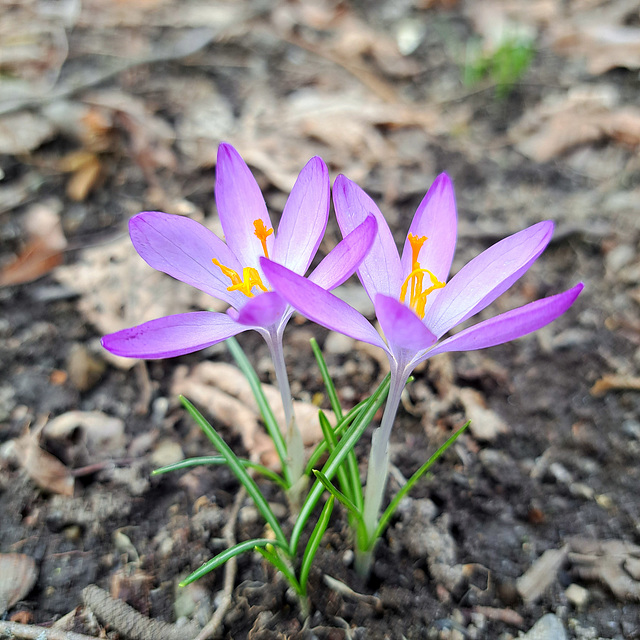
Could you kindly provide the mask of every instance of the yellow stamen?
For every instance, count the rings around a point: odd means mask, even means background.
[[[269,258],[266,240],[274,232],[272,228],[267,229],[261,219],[254,220],[255,236],[261,241],[264,255],[267,258]]]
[[[236,271],[222,264],[216,258],[211,261],[219,267],[224,275],[230,278],[232,284],[226,289],[229,291],[239,291],[248,297],[255,297],[251,289],[256,286],[266,293],[269,290],[265,287],[257,270],[251,267],[244,267],[242,274],[242,279]]]
[[[434,273],[426,269],[421,268],[418,258],[422,247],[427,238],[426,236],[419,237],[409,234],[408,239],[411,245],[412,251],[412,270],[402,285],[399,299],[404,304],[409,286],[409,282],[411,285],[409,299],[409,305],[416,313],[420,318],[424,318],[427,296],[436,289],[443,288],[446,284],[438,280]],[[424,276],[426,273],[429,277],[430,281],[430,286],[424,290]]]

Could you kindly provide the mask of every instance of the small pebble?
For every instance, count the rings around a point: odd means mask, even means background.
[[[555,614],[546,614],[536,622],[534,626],[520,639],[522,640],[567,640],[566,632],[560,619]]]
[[[588,590],[577,584],[573,583],[564,591],[568,601],[578,609],[582,609],[588,602],[590,595]]]

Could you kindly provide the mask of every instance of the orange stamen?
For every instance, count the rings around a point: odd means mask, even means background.
[[[254,220],[255,236],[261,241],[264,255],[267,258],[269,258],[267,246],[267,238],[274,232],[273,228],[267,229],[261,219]]]
[[[260,275],[256,269],[251,267],[245,267],[242,273],[242,277],[234,270],[222,264],[216,258],[211,261],[219,267],[224,275],[230,278],[232,285],[226,288],[229,291],[239,291],[248,297],[255,297],[251,289],[256,286],[266,293],[268,290],[262,282]]]
[[[409,282],[411,285],[409,296],[409,305],[416,313],[420,318],[424,318],[427,296],[436,289],[443,288],[445,283],[439,281],[435,275],[430,271],[421,267],[418,259],[419,253],[427,238],[426,236],[418,237],[410,233],[408,237],[412,250],[412,270],[403,283],[401,287],[399,300],[404,304],[409,287]],[[431,283],[429,287],[424,290],[424,274],[428,275]]]

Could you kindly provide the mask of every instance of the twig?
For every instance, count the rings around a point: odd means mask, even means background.
[[[213,616],[194,640],[207,640],[212,637],[217,633],[225,615],[231,604],[237,569],[237,558],[233,557],[225,564],[225,571],[223,593],[220,603]],[[231,547],[236,544],[234,531],[239,511],[246,495],[246,491],[243,486],[238,493],[231,513],[228,521],[223,529],[223,536],[228,546]]]
[[[90,585],[82,591],[83,602],[92,611],[101,623],[112,627],[129,640],[191,640],[199,633],[200,627],[196,622],[180,625],[166,623],[146,617],[121,600],[113,598],[105,591],[95,585]]]
[[[83,634],[76,633],[53,628],[47,628],[35,625],[29,625],[6,621],[0,621],[0,638],[27,640],[98,640],[93,636],[87,636]]]

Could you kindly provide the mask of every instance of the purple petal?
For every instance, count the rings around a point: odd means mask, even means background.
[[[333,189],[333,197],[337,220],[344,237],[349,234],[371,214],[375,216],[378,226],[378,232],[371,249],[358,269],[358,274],[372,302],[378,293],[394,296],[398,295],[402,282],[402,273],[399,255],[393,237],[386,221],[378,208],[370,197],[358,186],[343,175],[339,175],[335,181]]]
[[[237,306],[244,303],[244,296],[239,292],[226,291],[231,282],[212,261],[215,257],[224,265],[241,272],[241,268],[235,257],[223,241],[207,228],[195,221],[185,217],[158,212],[142,212],[129,220],[129,227],[132,243],[139,254],[150,266],[228,303]]]
[[[268,328],[278,321],[283,315],[287,307],[286,301],[276,292],[268,292],[259,294],[248,301],[239,311],[236,320],[240,323],[247,326]]]
[[[324,289],[331,290],[343,283],[351,276],[364,259],[376,236],[377,224],[374,216],[370,215],[338,244],[322,261],[310,275],[308,279]]]
[[[386,340],[393,350],[402,349],[416,353],[431,346],[437,341],[437,337],[424,325],[419,317],[410,309],[396,299],[379,293],[375,299],[375,310]]]
[[[255,179],[243,159],[231,145],[223,143],[218,148],[216,176],[215,198],[218,212],[227,244],[243,267],[258,267],[258,258],[263,255],[262,243],[255,235],[254,221],[261,220],[268,230],[272,226],[263,196]],[[267,250],[272,254],[275,235],[271,234],[267,239]]]
[[[423,245],[419,253],[418,260],[423,268],[430,270],[441,281],[446,282],[448,277],[455,249],[457,230],[457,221],[455,197],[452,183],[449,177],[443,173],[437,177],[420,204],[413,219],[409,232],[417,237],[426,236],[427,240]],[[412,248],[407,238],[404,245],[401,262],[403,275],[407,277],[412,270]]]
[[[102,346],[115,355],[134,358],[157,359],[177,356],[201,350],[246,330],[246,327],[235,322],[225,313],[202,311],[163,317],[140,325],[107,335],[102,338]]]
[[[388,348],[378,333],[365,317],[346,303],[316,284],[278,264],[263,258],[261,264],[264,272],[275,289],[288,303],[304,316],[323,326],[351,337],[384,348],[388,353]]]
[[[543,327],[551,322],[568,310],[582,290],[584,285],[580,283],[568,291],[533,302],[472,326],[445,340],[428,353],[426,358],[442,352],[475,350],[494,346],[518,338]]]
[[[300,173],[286,203],[275,238],[272,257],[274,261],[287,267],[302,276],[307,270],[317,250],[325,231],[329,213],[329,195],[330,187],[328,169],[320,157],[313,157]]]
[[[539,256],[546,247],[553,233],[553,222],[545,221],[532,226],[502,240],[483,252],[462,268],[444,288],[435,292],[436,296],[427,316],[427,324],[433,333],[439,337],[458,324],[486,307],[511,286],[531,265]]]

